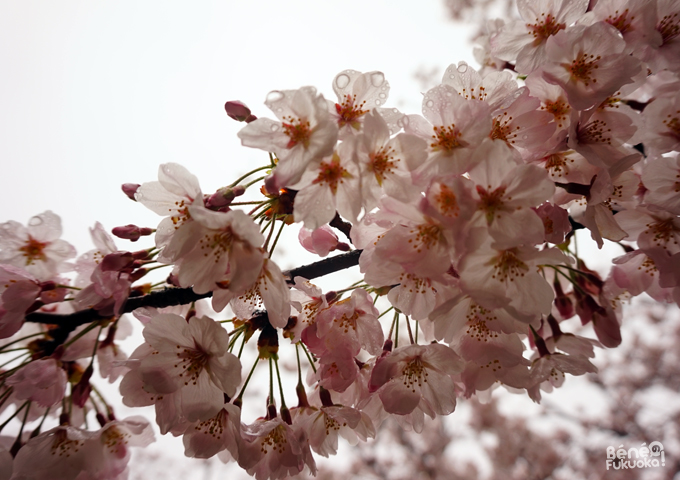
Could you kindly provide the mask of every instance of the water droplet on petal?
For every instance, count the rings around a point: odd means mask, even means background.
[[[392,109],[393,113],[397,114],[395,113],[399,113],[399,110],[397,108],[394,108]]]
[[[44,223],[42,218],[38,216],[35,216],[31,218],[28,223],[29,226],[38,226]]]
[[[266,102],[271,103],[279,101],[283,99],[284,98],[284,94],[280,91],[273,91],[268,94],[266,98]]]
[[[379,96],[381,99],[385,99],[387,96],[386,94],[382,93],[380,93]]]
[[[283,108],[279,107],[278,109],[277,107],[277,112],[281,113],[282,111],[283,113]]]
[[[380,72],[375,72],[371,74],[371,82],[375,87],[379,87],[383,85],[385,81],[384,73]]]
[[[377,99],[375,100],[375,104],[379,106],[380,105],[382,104],[381,100]]]
[[[467,72],[468,66],[466,63],[462,62],[461,62],[457,68],[458,72],[462,74]]]
[[[457,77],[453,74],[450,74],[449,77],[450,79],[454,79]]]
[[[523,135],[522,138],[523,140],[527,140],[528,139],[528,135]]]
[[[336,77],[335,82],[336,86],[340,89],[342,89],[346,88],[350,81],[350,77],[348,75],[344,74],[340,74]]]
[[[402,119],[402,122],[403,126],[407,126],[409,124],[409,120],[408,116],[404,116]]]
[[[434,107],[434,102],[433,100],[429,100],[426,102],[426,106],[430,108]]]
[[[271,128],[271,131],[275,132],[279,130],[279,125],[275,124],[272,124],[270,128]]]

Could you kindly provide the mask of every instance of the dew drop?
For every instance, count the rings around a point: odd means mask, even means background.
[[[278,109],[277,107],[277,112],[281,113],[282,111],[283,113],[283,108],[279,107]]]
[[[434,107],[434,102],[433,100],[429,100],[426,102],[426,106],[430,108]]]
[[[271,130],[271,131],[275,132],[279,130],[279,125],[275,124],[272,124],[270,128]]]
[[[399,113],[399,110],[397,108],[393,108],[392,110],[394,114],[395,112],[395,114]]]
[[[38,226],[43,224],[43,220],[42,218],[38,216],[35,216],[31,218],[28,223],[29,226]]]
[[[404,127],[409,125],[409,118],[408,116],[404,116],[401,121]]]
[[[384,93],[380,93],[379,96],[382,99],[384,99],[388,96]]]
[[[335,80],[335,84],[339,89],[343,89],[347,87],[350,81],[350,77],[347,75],[342,73],[337,76]]]
[[[375,104],[379,106],[380,105],[382,104],[382,101],[378,99],[376,99],[375,102]]]
[[[449,77],[450,79],[454,79],[457,77],[453,74],[450,74]]]
[[[528,139],[528,135],[523,135],[522,138],[523,140],[527,140]]]
[[[385,78],[383,73],[381,72],[373,72],[371,75],[371,82],[373,86],[378,87],[382,86],[385,82]]]
[[[277,102],[283,99],[284,98],[284,94],[280,91],[273,91],[268,94],[266,98],[266,102],[270,103]]]
[[[458,65],[457,70],[458,72],[462,74],[466,73],[466,72],[468,68],[467,64],[463,62],[462,62]]]

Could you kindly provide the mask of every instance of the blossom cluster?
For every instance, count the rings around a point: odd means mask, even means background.
[[[113,228],[114,236],[134,242],[154,234],[152,247],[131,252],[119,249],[100,223],[91,229],[95,249],[80,256],[61,237],[60,217],[49,211],[33,217],[26,227],[12,220],[0,225],[0,353],[23,352],[3,364],[0,380],[0,410],[10,419],[23,420],[15,442],[0,454],[6,479],[126,478],[129,445],[146,446],[152,439],[148,422],[136,417],[120,421],[91,382],[95,361],[103,378],[119,382],[123,403],[131,407],[154,406],[159,431],[182,437],[187,456],[234,461],[259,480],[316,471],[314,456],[336,454],[339,435],[352,443],[374,437],[381,422],[391,416],[404,428],[422,431],[425,418],[452,414],[458,397],[487,397],[498,387],[524,392],[535,401],[570,376],[594,372],[594,347],[615,348],[621,341],[622,303],[644,292],[660,302],[680,303],[680,1],[537,0],[518,2],[521,20],[491,24],[478,54],[482,68],[477,70],[463,62],[449,66],[440,83],[423,94],[422,114],[407,114],[388,106],[389,84],[383,72],[342,71],[331,81],[336,99],[328,100],[313,87],[270,92],[265,103],[277,119],[258,118],[240,101],[224,105],[229,116],[246,124],[238,135],[243,145],[268,152],[266,163],[212,194],[204,194],[196,177],[180,164],[161,164],[157,181],[123,185],[124,194],[163,217],[155,228],[130,225]],[[335,251],[348,252],[284,273],[274,259],[280,231],[298,222],[300,246],[322,258]],[[615,242],[623,249],[606,278],[589,269],[576,252],[574,231],[587,228],[594,243]],[[247,423],[241,416],[247,387],[258,365],[269,369],[269,391],[261,417]],[[279,348],[285,346],[298,357],[297,406],[287,407],[279,366]],[[355,264],[362,280],[344,288],[324,292],[310,280]],[[132,312],[143,326],[144,342],[127,357],[118,344],[131,328],[125,314]],[[151,269],[170,267],[162,284],[142,283]],[[252,369],[241,371],[253,338],[257,346]],[[43,421],[57,414],[59,426],[42,433]],[[93,414],[102,428],[96,432],[84,427]],[[229,320],[218,321],[214,312],[231,311]],[[589,324],[597,340],[582,333]],[[40,420],[31,434],[25,425]]]

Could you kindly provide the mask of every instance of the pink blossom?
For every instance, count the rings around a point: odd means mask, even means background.
[[[378,71],[363,73],[352,70],[346,70],[336,75],[332,84],[339,101],[331,106],[331,116],[336,118],[341,138],[345,138],[349,135],[355,134],[359,132],[365,119],[365,115],[372,110],[385,104],[389,94],[389,85],[383,73]]]
[[[315,230],[312,230],[302,227],[298,235],[298,239],[301,245],[308,251],[318,255],[321,257],[325,257],[338,246],[338,238],[334,231],[327,225],[323,225]]]
[[[310,162],[319,160],[331,154],[338,138],[338,127],[328,112],[326,100],[312,87],[304,87],[297,90],[271,91],[268,95],[265,103],[275,114],[280,122],[261,117],[250,123],[237,134],[244,145],[275,153],[279,159],[274,174],[276,186],[282,188],[298,182]]]
[[[155,239],[157,247],[163,247],[169,244],[180,227],[192,219],[187,208],[195,202],[202,204],[203,198],[198,179],[184,167],[175,163],[168,163],[159,165],[158,174],[158,181],[145,183],[141,185],[135,194],[135,199],[151,210],[164,218],[157,227]]]
[[[369,391],[374,392],[379,391],[380,398],[387,412],[399,415],[406,415],[418,408],[433,418],[435,414],[440,415],[449,415],[455,408],[455,390],[452,376],[460,372],[463,367],[463,363],[455,352],[447,346],[439,344],[413,345],[398,348],[391,353],[378,359],[372,373],[369,384]]]
[[[253,219],[238,209],[225,212],[215,212],[198,205],[189,205],[188,210],[193,220],[180,228],[160,254],[159,261],[175,264],[178,268],[177,274],[180,285],[184,287],[193,286],[195,293],[203,293],[217,289],[219,284],[226,284],[231,291],[241,291],[252,285],[258,278],[264,259],[264,253],[259,249],[264,239]]]
[[[36,301],[41,291],[41,287],[37,279],[22,268],[16,267],[9,265],[0,265],[0,338],[7,338],[11,336],[19,330],[23,324],[26,313]]]
[[[588,6],[587,0],[549,0],[531,1],[523,0],[518,3],[518,9],[522,19],[503,26],[490,40],[492,55],[507,61],[517,60],[516,68],[519,73],[527,74],[534,70],[548,58],[553,57],[546,50],[546,44],[549,39],[575,22],[585,13]]]
[[[44,407],[51,407],[56,405],[63,399],[67,381],[67,377],[65,372],[61,365],[54,359],[50,358],[44,358],[29,363],[20,369],[6,380],[6,384],[13,387],[16,397],[20,400],[27,400],[34,401]]]
[[[156,400],[155,396],[168,402],[175,396],[179,414],[191,423],[213,417],[224,405],[224,395],[233,396],[241,380],[240,360],[227,351],[229,339],[227,332],[215,321],[207,317],[191,317],[188,321],[178,315],[170,314],[161,314],[152,318],[145,327],[143,333],[148,345],[141,352],[139,348],[127,363],[130,370],[121,384],[121,393],[133,403],[139,402],[134,398],[143,393],[136,390],[139,386],[135,379],[141,380],[142,389],[150,395],[152,404]]]
[[[576,26],[550,37],[546,43],[545,53],[549,61],[543,65],[543,76],[549,82],[560,86],[564,89],[570,104],[577,110],[584,110],[599,104],[625,84],[633,82],[633,78],[640,70],[640,61],[624,52],[625,43],[616,29],[608,24],[600,22],[590,26]]]
[[[644,197],[644,203],[655,205],[676,215],[680,215],[680,155],[674,154],[673,156],[665,157],[659,157],[651,160],[643,167],[642,178],[642,182],[647,190]]]
[[[130,417],[123,420],[110,422],[97,432],[83,430],[69,425],[62,425],[32,438],[18,452],[14,461],[12,478],[19,480],[52,480],[56,478],[63,480],[78,480],[89,479],[112,480],[127,477],[127,465],[130,459],[130,447],[144,447],[154,441],[154,435],[148,422],[141,417]]]
[[[279,417],[268,420],[262,419],[257,420],[251,425],[245,426],[243,433],[245,442],[244,449],[244,454],[239,457],[239,465],[258,480],[274,479],[282,479],[299,473],[304,469],[306,460],[313,462],[308,465],[313,474],[316,470],[309,447],[305,442],[301,443],[299,438],[290,426]]]
[[[62,230],[60,217],[49,210],[30,219],[27,228],[15,221],[10,221],[0,224],[0,263],[24,268],[27,272],[43,281],[52,279],[56,274],[72,270],[72,265],[65,261],[74,257],[76,252],[73,246],[60,238]]]

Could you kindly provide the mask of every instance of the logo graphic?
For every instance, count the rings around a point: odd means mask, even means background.
[[[616,449],[612,446],[607,447],[606,452],[607,452],[606,469],[612,468],[616,470],[623,469],[661,467],[665,466],[665,455],[663,445],[658,441],[653,441],[647,447],[646,442],[642,444],[640,448],[631,448],[626,450],[623,444]]]

